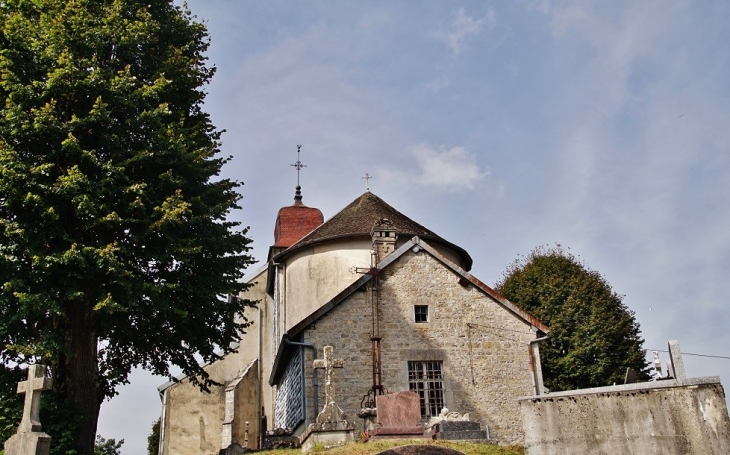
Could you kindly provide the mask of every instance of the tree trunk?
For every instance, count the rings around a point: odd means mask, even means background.
[[[93,455],[98,417],[102,400],[98,378],[97,340],[92,325],[92,306],[77,301],[71,307],[68,313],[70,328],[66,341],[66,351],[64,360],[65,378],[65,392],[68,400],[82,417],[76,437],[75,445],[79,455]]]

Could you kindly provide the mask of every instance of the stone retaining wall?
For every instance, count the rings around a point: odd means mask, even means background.
[[[684,455],[718,455],[730,453],[730,426],[723,388],[718,377],[712,377],[633,384],[557,393],[519,399],[525,434],[526,455],[562,455],[594,453]]]

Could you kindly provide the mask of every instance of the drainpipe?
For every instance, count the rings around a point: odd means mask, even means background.
[[[160,396],[162,403],[162,411],[160,419],[159,439],[158,444],[158,455],[163,455],[165,448],[164,444],[165,442],[165,435],[166,417],[167,395],[167,390],[162,391],[164,392],[160,392]]]
[[[313,378],[314,400],[315,416],[319,412],[318,401],[318,376],[317,369],[313,368]],[[314,344],[302,342],[296,342],[290,341],[288,337],[286,336],[283,338],[286,345],[300,346],[306,348],[312,349],[314,354],[312,358],[317,359],[317,350]],[[305,421],[306,419],[306,406],[305,408]]]
[[[258,333],[258,360],[257,364],[259,377],[259,384],[257,392],[258,422],[259,433],[256,449],[262,449],[264,440],[262,435],[265,435],[267,428],[262,428],[263,416],[265,415],[263,397],[263,363],[262,359],[263,353],[263,349],[262,345],[263,341],[262,308],[258,307],[258,323],[257,327]]]
[[[544,388],[543,383],[540,358],[538,342],[546,340],[550,337],[547,336],[542,337],[531,340],[528,347],[530,362],[530,367],[534,391],[535,395],[543,395]]]

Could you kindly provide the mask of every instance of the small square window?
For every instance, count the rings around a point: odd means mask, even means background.
[[[415,321],[417,323],[428,323],[428,305],[415,305],[414,309]]]

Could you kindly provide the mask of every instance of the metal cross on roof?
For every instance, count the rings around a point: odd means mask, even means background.
[[[372,176],[371,176],[366,172],[365,176],[363,177],[362,178],[362,179],[366,180],[366,191],[370,192],[369,185],[369,180],[374,177]]]
[[[297,186],[300,186],[299,175],[302,168],[307,166],[302,163],[301,162],[299,158],[300,156],[300,152],[302,145],[297,145],[297,150],[298,158],[296,163],[290,165],[293,166],[297,171]]]

